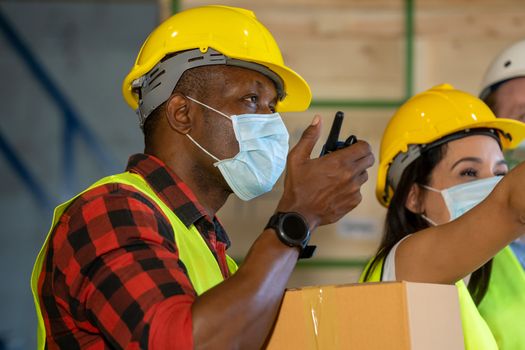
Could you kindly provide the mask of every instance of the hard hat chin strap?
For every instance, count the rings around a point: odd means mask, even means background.
[[[281,100],[285,97],[284,84],[282,79],[275,73],[265,66],[256,63],[229,58],[214,49],[210,48],[204,53],[199,49],[194,49],[178,53],[160,62],[151,69],[148,73],[133,81],[132,86],[133,91],[139,95],[139,105],[137,111],[141,128],[143,127],[146,119],[153,111],[170,97],[174,89],[184,72],[189,69],[203,66],[218,65],[223,65],[236,66],[249,69],[254,70],[266,76],[273,81],[276,87],[279,100]]]

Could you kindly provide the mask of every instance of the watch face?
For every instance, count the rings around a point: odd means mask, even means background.
[[[303,241],[307,237],[308,229],[304,220],[299,216],[293,213],[288,213],[282,218],[281,225],[282,231],[291,239],[299,241]]]

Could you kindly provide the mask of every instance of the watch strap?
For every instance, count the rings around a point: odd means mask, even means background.
[[[306,245],[301,251],[299,256],[298,259],[308,259],[312,257],[313,257],[317,247],[316,245]]]

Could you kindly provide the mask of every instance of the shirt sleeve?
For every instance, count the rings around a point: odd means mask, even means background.
[[[191,349],[193,345],[191,314],[191,306],[196,296],[173,241],[173,231],[165,218],[155,206],[138,194],[134,196],[118,194],[108,194],[90,200],[68,215],[64,215],[53,241],[56,267],[64,277],[62,294],[69,311],[80,323],[87,322],[100,333],[113,348],[147,348],[154,349],[165,348],[168,340],[173,349]]]

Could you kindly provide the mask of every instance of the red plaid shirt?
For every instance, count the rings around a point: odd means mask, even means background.
[[[136,349],[140,348],[163,349],[189,349],[193,347],[191,309],[196,296],[185,267],[179,257],[172,227],[160,209],[143,195],[130,186],[118,184],[108,184],[88,191],[74,201],[61,217],[50,238],[47,255],[39,281],[40,302],[47,334],[47,347],[51,349]],[[229,241],[224,230],[216,218],[210,219],[199,204],[190,189],[161,161],[151,156],[140,154],[130,157],[127,170],[141,175],[186,226],[194,224],[202,235],[216,258],[225,278],[229,274],[225,256]]]

